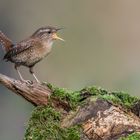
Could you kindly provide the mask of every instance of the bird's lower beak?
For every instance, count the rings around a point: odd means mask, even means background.
[[[53,39],[57,40],[57,39],[62,41],[66,41],[65,40],[59,37],[58,37],[56,33],[55,32],[52,36]]]

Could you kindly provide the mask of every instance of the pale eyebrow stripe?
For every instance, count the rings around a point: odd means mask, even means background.
[[[50,30],[51,29],[44,29],[46,30],[43,29],[39,31],[42,32],[46,31],[46,32]]]

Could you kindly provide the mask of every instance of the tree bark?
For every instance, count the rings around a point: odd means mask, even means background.
[[[31,103],[36,107],[32,114],[31,118],[29,120],[28,126],[25,135],[25,140],[71,140],[116,140],[123,137],[139,137],[140,127],[140,121],[139,114],[140,102],[138,98],[132,97],[127,94],[123,93],[118,93],[108,92],[99,88],[93,87],[89,88],[85,88],[81,91],[71,92],[64,89],[58,88],[44,84],[35,83],[35,82],[30,83],[26,83],[18,80],[13,79],[4,75],[0,74],[0,83],[18,95],[22,96],[25,99]]]
[[[2,84],[9,89],[18,95],[22,96],[24,98],[28,101],[32,103],[32,104],[37,106],[38,105],[47,105],[47,101],[48,97],[51,93],[51,90],[46,86],[44,86],[40,84],[35,82],[36,83],[30,82],[32,83],[26,83],[19,80],[16,80],[8,77],[4,75],[0,74],[0,83]]]

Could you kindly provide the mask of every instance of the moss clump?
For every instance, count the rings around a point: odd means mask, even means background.
[[[138,100],[139,102],[139,99],[128,94],[124,92],[108,92],[107,90],[101,89],[103,88],[92,86],[94,87],[87,87],[79,91],[74,91],[76,92],[69,91],[63,88],[58,88],[53,86],[49,84],[48,86],[49,86],[53,91],[52,97],[56,97],[60,100],[68,102],[72,108],[75,108],[76,106],[81,104],[81,100],[83,99],[85,95],[84,93],[85,93],[90,96],[93,96],[93,98],[102,98],[112,102],[116,104],[118,104],[128,108],[131,108]]]
[[[76,106],[80,104],[80,102],[79,102],[81,99],[82,98],[80,92],[79,91],[71,92],[73,91],[68,91],[67,89],[55,87],[49,84],[49,86],[48,84],[49,88],[53,91],[53,95],[52,93],[51,97],[55,97],[59,100],[65,102],[66,102],[70,105],[71,109],[75,109]]]
[[[114,96],[120,100],[120,104],[121,103],[125,106],[129,108],[130,108],[138,101],[140,100],[136,97],[132,96],[131,96],[128,94],[124,92],[116,92],[111,94],[116,95]]]
[[[53,91],[53,93],[50,98],[48,105],[44,107],[36,107],[32,114],[32,115],[29,121],[27,130],[26,131],[24,140],[80,140],[80,133],[81,131],[80,126],[73,126],[69,128],[62,128],[60,124],[63,116],[61,116],[62,114],[52,106],[51,105],[51,101],[54,97],[60,101],[68,103],[72,110],[76,109],[76,107],[82,104],[83,104],[85,98],[93,96],[92,97],[93,101],[96,101],[96,99],[101,98],[108,100],[116,104],[122,105],[128,108],[130,108],[139,100],[135,97],[130,96],[126,93],[120,92],[108,92],[105,90],[100,88],[94,87],[88,87],[83,89],[79,91],[72,92],[62,88],[58,88],[53,86],[49,84],[49,88]]]
[[[127,136],[128,137],[123,137],[118,140],[140,140],[140,133],[133,133]]]
[[[26,131],[24,140],[80,140],[80,127],[78,126],[76,126],[68,128],[61,128],[60,124],[60,120],[61,116],[59,112],[56,111],[56,110],[49,106],[45,107],[38,107],[33,111],[32,116],[29,121],[28,125],[28,129]]]
[[[123,107],[130,108],[138,101],[139,101],[139,99],[128,94],[124,92],[109,92],[101,88],[93,87],[88,87],[82,90],[82,91],[91,93],[92,96],[96,96],[96,97],[105,99],[112,102],[116,104],[122,105]]]

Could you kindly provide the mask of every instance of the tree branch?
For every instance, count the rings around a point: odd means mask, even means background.
[[[140,132],[140,119],[139,117],[140,101],[138,98],[130,96],[129,94],[122,93],[120,92],[116,93],[107,91],[100,88],[95,87],[85,88],[82,90],[74,92],[67,91],[67,90],[51,86],[50,84],[49,89],[46,84],[32,83],[27,83],[7,77],[7,76],[0,74],[0,83],[15,93],[21,96],[34,105],[37,106],[33,112],[28,124],[28,127],[25,134],[25,140],[51,140],[58,140],[56,139],[65,140],[105,140],[118,139],[122,137],[130,136],[130,138],[137,137],[140,139],[140,134],[136,132]]]
[[[32,84],[27,83],[17,80],[13,79],[2,74],[0,74],[0,83],[18,95],[22,96],[24,98],[28,101],[32,103],[32,104],[36,106],[37,105],[47,105],[48,96],[52,93],[50,89],[45,85],[41,84],[43,85],[36,83],[30,83]]]

